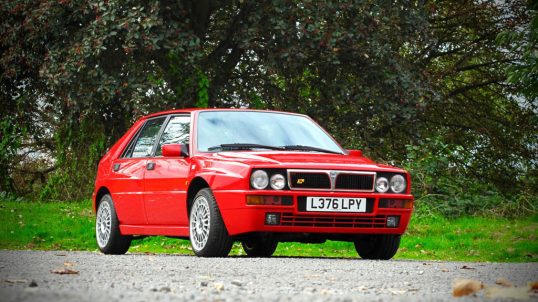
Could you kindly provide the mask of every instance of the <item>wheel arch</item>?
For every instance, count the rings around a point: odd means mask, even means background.
[[[96,212],[100,201],[103,196],[107,194],[111,194],[109,189],[107,187],[103,186],[101,187],[100,187],[95,196],[95,198],[93,202],[93,208],[94,212]]]
[[[192,205],[195,197],[198,191],[204,188],[210,188],[210,187],[207,181],[203,178],[199,176],[196,176],[190,183],[187,192],[187,197],[186,201],[187,209],[187,216],[189,217]]]

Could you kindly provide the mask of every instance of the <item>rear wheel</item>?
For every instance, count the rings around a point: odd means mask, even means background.
[[[125,254],[128,250],[131,244],[132,236],[126,236],[121,234],[119,228],[119,223],[113,201],[110,195],[106,194],[101,199],[98,206],[95,227],[97,244],[102,253],[109,254]]]
[[[354,241],[355,248],[360,257],[364,259],[368,259],[387,260],[392,258],[396,253],[399,247],[401,235],[370,235],[362,237]]]
[[[190,214],[190,240],[193,251],[197,256],[206,257],[226,257],[232,248],[233,242],[227,231],[223,221],[214,196],[209,188],[204,188],[197,193],[194,199]]]
[[[248,256],[255,257],[270,257],[275,251],[278,245],[278,241],[262,237],[257,237],[246,240],[242,242],[242,246],[245,252]]]

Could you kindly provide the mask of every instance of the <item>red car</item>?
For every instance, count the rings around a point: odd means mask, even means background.
[[[410,192],[410,175],[402,169],[378,164],[362,156],[361,150],[344,150],[332,137],[310,118],[304,115],[290,113],[241,109],[187,109],[162,112],[143,117],[120,139],[100,161],[93,196],[93,206],[96,213],[96,237],[99,248],[104,254],[124,254],[128,249],[134,235],[160,235],[191,239],[192,251],[198,256],[219,257],[227,256],[234,241],[240,241],[247,255],[260,257],[272,255],[279,242],[323,243],[327,240],[353,241],[359,256],[368,259],[389,259],[394,256],[410,219],[414,200]]]

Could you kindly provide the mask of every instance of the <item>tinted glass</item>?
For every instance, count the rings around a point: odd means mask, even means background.
[[[155,155],[159,157],[162,153],[161,145],[170,144],[183,144],[187,145],[189,142],[190,120],[190,116],[173,116],[169,121],[162,135],[156,150]]]
[[[142,157],[146,157],[150,156],[158,134],[162,125],[167,117],[161,117],[153,119],[147,121],[139,135],[136,142],[133,147],[132,154],[126,154],[126,157],[132,157],[137,158]]]
[[[267,112],[231,111],[209,111],[200,113],[197,124],[198,142],[198,150],[208,152],[210,147],[222,144],[247,143],[275,146],[302,145],[320,148],[340,153],[342,153],[342,149],[321,129],[321,127],[308,118],[302,116]]]

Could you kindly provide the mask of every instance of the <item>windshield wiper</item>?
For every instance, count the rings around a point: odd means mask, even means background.
[[[259,149],[280,150],[284,150],[284,148],[275,146],[266,145],[250,143],[233,143],[229,144],[222,144],[214,146],[208,148],[208,151],[223,150],[244,150]]]
[[[343,154],[343,153],[335,151],[325,149],[311,146],[299,145],[287,145],[281,147],[285,150],[292,150],[309,151],[313,151],[327,153],[339,154]]]

